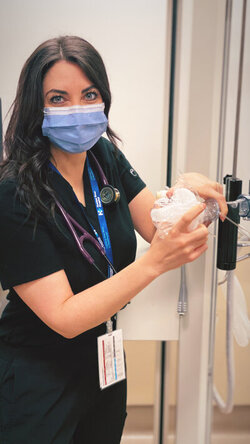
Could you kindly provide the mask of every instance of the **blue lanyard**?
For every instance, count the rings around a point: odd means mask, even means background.
[[[88,158],[86,159],[88,171],[91,186],[98,218],[105,250],[106,255],[111,263],[113,264],[113,257],[112,250],[109,233],[106,220],[102,203],[99,189],[98,184],[93,171],[90,165]],[[109,265],[108,274],[109,277],[113,275],[113,270]],[[96,236],[99,241],[100,242],[98,233],[94,230]]]

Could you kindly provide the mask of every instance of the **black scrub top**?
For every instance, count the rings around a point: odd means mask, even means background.
[[[26,346],[49,345],[69,341],[74,342],[81,341],[85,342],[90,337],[97,336],[106,332],[104,324],[88,331],[72,339],[67,339],[55,332],[42,322],[18,296],[13,287],[20,284],[41,278],[58,271],[64,269],[74,294],[78,293],[100,282],[103,278],[94,267],[89,264],[79,251],[59,211],[56,209],[56,222],[50,217],[46,220],[40,219],[36,228],[32,217],[28,217],[28,211],[16,195],[16,182],[8,180],[0,183],[0,279],[3,289],[10,289],[7,297],[9,301],[0,320],[0,340],[6,344],[17,346]],[[100,163],[109,183],[118,189],[121,195],[119,203],[104,207],[105,214],[111,242],[114,266],[117,271],[122,269],[134,261],[136,250],[136,239],[128,203],[146,186],[124,156],[120,150],[115,150],[112,144],[102,137],[92,149]],[[93,234],[89,224],[88,219],[101,236],[101,232],[85,161],[85,166],[83,175],[86,209],[79,203],[70,184],[55,170],[49,168],[49,181],[51,186],[55,191],[60,202],[69,214],[88,231]],[[102,271],[107,275],[108,271],[106,262],[91,244],[85,242],[84,245]],[[89,159],[100,189],[102,185],[95,163],[89,155]],[[53,289],[50,296],[53,297]]]

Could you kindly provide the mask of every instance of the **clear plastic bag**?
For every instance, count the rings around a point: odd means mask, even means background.
[[[173,193],[169,198],[167,195],[167,190],[161,190],[157,195],[161,197],[156,200],[153,208],[151,211],[151,218],[156,228],[158,229],[160,237],[167,235],[170,230],[190,208],[204,201],[200,198],[198,194],[188,188],[177,186],[173,188]],[[196,218],[192,222],[189,227],[190,231],[194,230],[199,225],[203,223],[207,225],[218,218],[220,212],[218,202],[213,199],[208,199],[205,201],[206,207],[202,213]]]

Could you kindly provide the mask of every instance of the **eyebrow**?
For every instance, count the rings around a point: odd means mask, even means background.
[[[66,95],[68,94],[67,91],[55,89],[52,89],[48,91],[45,95],[46,97],[49,93],[53,93]],[[90,90],[91,89],[96,88],[95,85],[90,85],[90,86],[82,90],[81,93],[84,93]]]

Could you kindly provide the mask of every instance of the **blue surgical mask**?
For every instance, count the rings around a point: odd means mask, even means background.
[[[52,144],[69,153],[80,153],[89,150],[96,143],[107,128],[108,122],[107,118],[104,113],[104,103],[84,106],[58,107],[48,107],[44,108],[44,118],[42,126],[42,133],[49,138]]]

